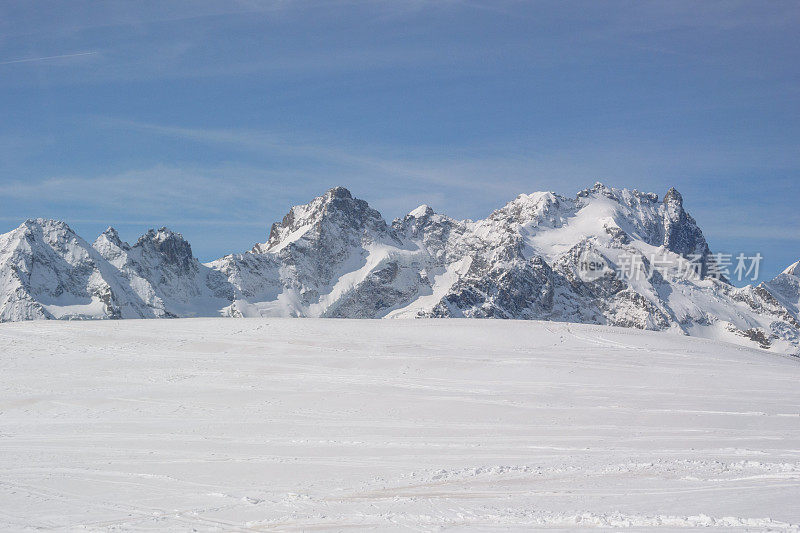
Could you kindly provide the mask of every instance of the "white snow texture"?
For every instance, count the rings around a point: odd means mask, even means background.
[[[306,531],[571,530],[582,528],[747,531],[799,531],[800,525],[800,365],[797,358],[726,343],[616,327],[515,320],[327,320],[202,318],[198,319],[11,323],[0,326],[0,531]]]
[[[146,233],[133,245],[123,242],[111,227],[91,245],[75,234],[65,223],[51,220],[29,220],[0,238],[0,321],[43,319],[162,318],[179,317],[323,317],[360,318],[447,317],[533,319],[623,326],[724,340],[795,355],[800,354],[800,272],[796,263],[770,282],[740,288],[706,275],[712,255],[699,227],[683,208],[682,196],[672,188],[661,201],[655,194],[608,187],[599,183],[569,198],[546,192],[521,195],[482,221],[454,220],[423,204],[389,226],[378,212],[339,186],[305,205],[293,207],[280,223],[273,224],[268,240],[245,253],[229,255],[205,265],[196,260],[183,236],[164,228]],[[629,281],[614,274],[625,257],[635,256],[646,264],[652,254],[667,257],[677,267]],[[586,252],[608,264],[608,274],[593,280],[582,280],[577,265]],[[693,279],[680,269],[692,255],[702,257],[702,279]]]

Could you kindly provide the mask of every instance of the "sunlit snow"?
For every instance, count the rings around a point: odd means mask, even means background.
[[[431,320],[208,319],[9,323],[0,325],[0,529],[212,531],[350,529],[431,531],[447,527],[526,531],[532,528],[629,527],[639,531],[655,526],[761,530],[798,530],[800,512],[800,359],[738,346],[669,334],[607,327],[530,321]]]

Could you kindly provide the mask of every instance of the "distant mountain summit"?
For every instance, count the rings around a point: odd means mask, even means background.
[[[785,269],[782,273],[788,275],[800,276],[800,260],[791,265]]]
[[[256,244],[252,251],[257,253],[270,252],[277,252],[288,246],[311,246],[331,248],[343,245],[342,239],[351,244],[356,241],[360,241],[366,231],[374,234],[385,233],[387,229],[386,223],[379,212],[369,207],[366,201],[353,198],[350,192],[342,187],[336,187],[305,205],[295,206],[286,214],[281,222],[272,225],[268,241],[262,244]]]
[[[424,204],[388,225],[380,213],[342,187],[333,188],[307,204],[294,207],[272,226],[266,241],[243,253],[229,255],[207,264],[198,263],[184,237],[166,228],[149,231],[130,246],[110,227],[90,245],[60,221],[32,219],[0,238],[0,321],[47,319],[151,318],[199,316],[265,316],[371,318],[462,317],[551,320],[613,325],[724,339],[800,355],[800,268],[796,262],[772,281],[737,289],[728,282],[729,273],[712,253],[696,221],[684,210],[680,192],[671,188],[660,202],[657,194],[614,188],[598,183],[570,198],[547,192],[522,194],[481,221],[455,220]]]
[[[39,319],[112,318],[136,318],[153,316],[147,304],[137,297],[130,285],[120,278],[116,269],[103,258],[98,251],[76,234],[64,222],[42,219],[29,219],[16,229],[0,236],[0,321],[13,321]]]

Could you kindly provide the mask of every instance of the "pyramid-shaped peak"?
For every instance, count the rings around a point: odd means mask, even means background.
[[[121,242],[121,239],[117,231],[114,227],[110,226],[100,235],[104,236],[113,242]]]
[[[800,260],[788,266],[782,273],[785,274],[800,277]]]
[[[434,214],[434,210],[430,206],[426,204],[422,204],[410,212],[408,213],[407,217],[416,218],[421,218],[425,217],[430,216]]]
[[[380,213],[370,207],[366,201],[353,197],[349,190],[343,187],[334,187],[306,204],[294,206],[283,218],[281,222],[272,224],[267,243],[256,244],[252,250],[257,253],[279,250],[304,236],[311,237],[325,231],[338,231],[362,233],[366,231],[385,231],[387,226]]]
[[[127,250],[130,246],[121,239],[116,229],[110,226],[101,234],[100,234],[93,245],[96,249],[103,246],[103,243],[109,243],[115,247]]]
[[[671,187],[667,192],[662,201],[666,204],[674,204],[678,206],[682,206],[682,200],[683,202],[682,196],[675,187]]]

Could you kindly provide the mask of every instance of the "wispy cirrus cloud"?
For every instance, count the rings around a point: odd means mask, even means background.
[[[734,149],[697,145],[677,141],[670,144],[642,141],[637,144],[580,140],[573,146],[555,146],[529,141],[445,147],[366,144],[318,135],[241,129],[183,127],[95,117],[97,127],[153,138],[198,144],[192,151],[215,152],[220,162],[173,165],[161,162],[135,170],[79,176],[57,176],[41,180],[7,181],[0,186],[0,194],[10,198],[81,204],[118,205],[133,212],[162,216],[177,208],[209,219],[266,217],[275,221],[291,205],[303,202],[333,186],[346,186],[390,217],[402,216],[422,202],[459,218],[479,218],[523,192],[550,190],[569,196],[599,180],[615,186],[635,187],[663,194],[668,185],[675,185],[686,193],[687,203],[701,206],[701,215],[710,222],[728,215],[738,190],[748,185],[736,182],[734,176],[756,172],[765,167],[793,169],[800,163],[794,149],[751,146]],[[694,176],[706,174],[729,175],[730,186],[711,202],[704,202],[705,195],[690,194],[699,185]],[[757,209],[743,214],[752,228],[765,213]],[[788,191],[794,180],[787,178]],[[768,207],[773,214],[780,207]]]
[[[462,190],[494,191],[506,194],[519,184],[519,171],[531,162],[525,158],[514,158],[509,155],[469,154],[471,147],[451,147],[444,150],[420,147],[371,145],[352,142],[336,141],[306,134],[302,135],[242,129],[187,128],[118,120],[99,119],[98,124],[113,128],[122,128],[219,147],[232,152],[245,152],[257,156],[276,155],[292,159],[293,168],[303,169],[306,173],[324,163],[332,178],[339,179],[397,180],[396,187],[410,184],[437,185]],[[477,179],[479,173],[488,172],[495,175],[506,171],[506,176],[501,179]]]
[[[322,163],[360,172],[375,179],[398,179],[403,186],[417,184],[450,187],[454,190],[507,193],[511,191],[524,192],[531,183],[540,179],[560,184],[567,193],[577,186],[590,185],[589,180],[608,179],[623,184],[632,180],[642,186],[659,183],[671,172],[679,182],[681,172],[689,177],[711,171],[718,174],[750,172],[766,168],[791,170],[800,166],[800,158],[793,138],[780,143],[722,146],[672,138],[669,142],[645,138],[633,141],[612,130],[605,132],[605,138],[577,137],[569,142],[548,142],[546,136],[534,139],[519,139],[478,144],[409,146],[358,142],[318,134],[227,128],[193,128],[96,117],[98,126],[193,142],[235,153],[245,153],[255,157],[273,155],[298,159],[291,164],[306,162],[300,169]]]
[[[47,56],[26,58],[4,61],[0,61],[0,65],[7,65],[20,63],[39,62],[63,59],[96,55],[100,52],[94,51],[90,51],[88,52],[84,52],[65,54]]]
[[[245,207],[256,198],[269,197],[270,172],[264,170],[242,167],[225,166],[200,168],[167,166],[158,164],[152,167],[115,173],[86,176],[56,176],[37,181],[6,181],[0,185],[0,196],[11,199],[34,201],[54,206],[61,205],[84,206],[107,212],[114,212],[126,219],[131,215],[140,217],[169,216],[176,212],[202,217],[206,220],[239,219],[252,215],[230,206]]]

